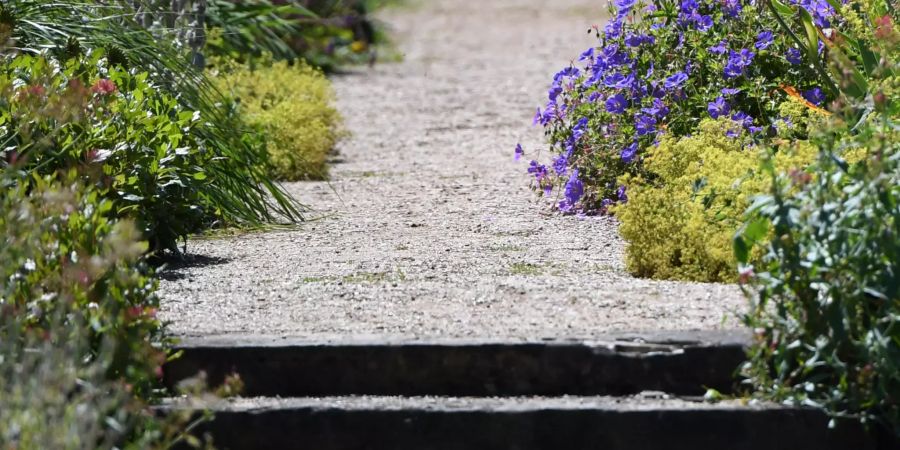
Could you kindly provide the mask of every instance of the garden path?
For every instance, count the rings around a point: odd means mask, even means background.
[[[596,0],[432,0],[383,12],[381,18],[391,25],[405,59],[402,63],[385,63],[333,78],[339,105],[352,136],[341,144],[330,182],[289,183],[288,189],[322,216],[295,229],[189,241],[188,250],[198,262],[165,272],[161,287],[163,319],[172,321],[172,330],[181,335],[264,334],[316,339],[380,338],[501,338],[505,339],[588,338],[613,331],[712,329],[737,326],[735,320],[722,320],[744,304],[735,286],[653,281],[633,278],[624,271],[622,242],[612,218],[559,216],[528,189],[527,161],[542,142],[542,132],[529,124],[554,71],[593,43],[585,17],[603,17],[604,5]],[[524,161],[513,162],[512,149],[520,141],[527,151]]]

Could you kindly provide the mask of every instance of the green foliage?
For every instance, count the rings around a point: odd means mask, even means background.
[[[3,127],[2,137],[7,147],[15,150],[16,169],[42,174],[52,174],[71,167],[81,167],[83,173],[94,181],[107,197],[116,200],[114,208],[118,215],[134,218],[155,249],[174,249],[177,239],[208,224],[217,214],[208,192],[215,189],[215,179],[209,176],[208,168],[216,165],[215,156],[197,135],[204,126],[199,115],[180,106],[174,97],[164,94],[145,73],[133,75],[117,67],[107,67],[107,59],[100,51],[89,56],[60,62],[46,57],[22,55],[0,67],[0,123]]]
[[[114,202],[91,187],[79,184],[80,176],[73,172],[58,176],[38,177],[25,184],[18,172],[0,171],[0,345],[0,442],[12,448],[123,448],[127,449],[168,448],[171,442],[189,438],[184,434],[192,418],[185,414],[172,414],[162,419],[149,410],[170,343],[157,317],[156,280],[142,259],[147,246],[130,220],[114,221]]]
[[[275,60],[293,61],[299,59],[326,70],[332,70],[343,63],[364,63],[373,61],[376,56],[374,45],[383,43],[386,39],[378,24],[368,15],[372,10],[382,6],[380,2],[353,0],[252,0],[248,1],[210,0],[206,11],[207,25],[211,30],[206,52],[215,59],[245,62],[270,54]]]
[[[290,40],[302,33],[299,19],[316,17],[311,11],[297,4],[275,4],[268,0],[255,0],[238,2],[226,0],[210,0],[206,12],[206,25],[212,32],[205,51],[212,57],[240,60],[250,59],[268,54],[277,59],[293,60],[299,56],[292,46]]]
[[[781,175],[769,165],[769,192],[755,201],[748,227],[766,228],[768,233],[749,233],[745,230],[735,239],[742,247],[760,243],[765,255],[755,266],[747,256],[741,258],[748,278],[753,273],[749,286],[753,307],[743,320],[756,331],[745,372],[762,397],[824,407],[836,416],[859,417],[866,421],[877,419],[900,433],[900,144],[897,124],[882,117],[868,121],[853,134],[832,124],[832,131],[817,140],[821,154],[809,173]],[[863,149],[869,156],[855,165],[844,160],[847,149]]]
[[[45,329],[25,328],[20,317],[7,310],[0,311],[0,422],[0,440],[6,448],[37,449],[167,449],[177,441],[201,442],[184,434],[185,427],[189,427],[190,417],[182,413],[161,418],[154,415],[147,402],[133,395],[125,381],[109,379],[106,372],[116,353],[114,345],[103,344],[98,351],[93,350],[88,332],[90,328],[80,313],[72,310],[65,321],[53,320]]]
[[[762,398],[823,407],[836,417],[857,417],[866,422],[876,421],[900,435],[900,234],[900,133],[898,129],[900,80],[897,76],[900,36],[894,27],[896,11],[887,3],[865,0],[836,6],[845,22],[827,41],[827,59],[818,69],[838,95],[830,107],[834,114],[812,134],[820,152],[817,161],[806,173],[782,173],[767,165],[770,181],[749,212],[748,221],[734,240],[752,306],[743,321],[757,332],[744,372]],[[785,30],[809,29],[809,18],[773,1],[772,5],[788,19],[783,24]],[[765,256],[755,261],[748,256],[753,248]]]
[[[47,329],[52,320],[73,311],[81,314],[89,330],[88,338],[96,351],[103,340],[115,346],[114,359],[109,366],[109,376],[125,379],[140,391],[152,385],[166,354],[154,347],[163,343],[161,323],[154,317],[159,301],[155,295],[156,283],[149,270],[140,262],[147,245],[139,241],[140,235],[131,222],[112,220],[114,203],[93,189],[81,189],[74,173],[64,175],[64,182],[53,181],[53,177],[35,178],[28,184],[13,174],[7,173],[2,176],[3,191],[0,201],[0,233],[4,237],[0,249],[0,308],[21,318],[22,327]]]
[[[329,81],[318,71],[302,63],[289,65],[285,62],[277,62],[253,69],[246,66],[238,66],[221,74],[216,80],[221,90],[232,95],[238,103],[240,112],[249,123],[261,129],[267,140],[267,148],[272,177],[283,180],[322,179],[327,177],[326,158],[340,136],[340,116],[332,105],[333,94]]]
[[[613,209],[620,221],[620,233],[629,243],[626,257],[629,271],[638,276],[655,278],[719,282],[736,281],[736,263],[732,249],[732,237],[741,225],[741,219],[753,196],[765,187],[768,177],[758,168],[766,152],[750,144],[746,136],[738,139],[724,136],[729,124],[722,119],[718,121],[706,120],[700,124],[700,131],[694,135],[680,138],[664,137],[658,146],[649,150],[644,164],[649,176],[626,178],[628,201]],[[779,149],[774,158],[775,165],[782,169],[803,167],[814,159],[814,149],[806,144],[798,143],[790,148]]]
[[[265,151],[257,139],[247,136],[248,128],[237,115],[223,107],[226,100],[200,71],[194,68],[186,54],[165,35],[156,36],[138,24],[132,10],[124,2],[103,3],[65,0],[48,4],[38,0],[12,0],[3,4],[1,16],[6,18],[0,38],[4,66],[21,53],[37,54],[48,50],[56,61],[65,61],[102,51],[106,56],[108,69],[122,68],[131,74],[147,73],[147,81],[155,90],[163,92],[177,100],[179,113],[190,111],[199,113],[200,124],[195,124],[190,134],[213,157],[204,169],[209,182],[201,195],[205,204],[206,222],[254,225],[281,219],[294,220],[300,219],[300,205],[269,179],[265,159]]]

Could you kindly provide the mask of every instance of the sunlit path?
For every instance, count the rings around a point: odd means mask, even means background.
[[[530,191],[524,161],[513,162],[513,147],[521,141],[529,158],[542,140],[541,131],[528,125],[553,72],[593,43],[586,16],[602,22],[604,4],[586,0],[545,1],[535,0],[477,2],[442,0],[387,11],[382,18],[393,26],[405,61],[395,64],[381,64],[333,78],[350,137],[341,144],[330,183],[295,183],[288,189],[324,217],[289,231],[247,234],[229,238],[191,241],[187,249],[199,263],[164,275],[162,315],[178,335],[267,334],[322,338],[377,336],[401,338],[445,337],[564,338],[588,337],[611,331],[734,328],[736,323],[722,318],[744,306],[739,291],[734,286],[636,280],[624,272],[623,245],[612,218],[557,216]]]

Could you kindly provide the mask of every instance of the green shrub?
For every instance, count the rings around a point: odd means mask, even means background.
[[[735,241],[747,285],[753,306],[743,321],[755,330],[755,340],[749,352],[750,360],[743,370],[763,398],[824,407],[834,415],[882,421],[900,435],[900,137],[896,122],[877,117],[855,128],[855,134],[833,122],[830,132],[817,140],[821,148],[817,163],[806,173],[779,174],[769,165],[768,194],[758,199],[751,210],[752,218]],[[868,156],[857,164],[850,164],[842,157],[850,149],[866,151]],[[755,265],[746,250],[759,241],[765,256]]]
[[[6,449],[166,449],[179,440],[200,441],[185,435],[183,431],[190,421],[189,415],[182,413],[157,418],[145,400],[135,396],[126,381],[108,378],[107,368],[115,357],[114,346],[104,344],[96,352],[88,334],[89,326],[79,312],[69,312],[65,321],[55,320],[42,329],[24,327],[20,317],[5,309],[0,312],[0,423],[0,441]]]
[[[285,62],[276,62],[253,69],[246,66],[238,66],[216,78],[221,91],[232,94],[238,104],[240,112],[249,123],[261,129],[267,139],[267,149],[273,177],[284,180],[321,179],[327,177],[326,157],[342,134],[339,130],[340,116],[332,105],[334,95],[329,82],[322,73],[302,63],[289,65]]]
[[[11,448],[122,448],[126,449],[169,448],[170,443],[183,439],[199,443],[185,434],[193,417],[187,412],[160,417],[150,409],[159,391],[162,365],[169,356],[170,343],[156,314],[158,299],[155,294],[156,281],[142,259],[147,247],[131,220],[113,221],[114,202],[99,193],[95,187],[82,185],[75,171],[57,176],[37,177],[25,184],[20,173],[4,171],[0,173],[0,371],[0,442]]]
[[[619,219],[621,235],[629,242],[626,255],[628,270],[638,276],[665,279],[732,282],[737,278],[736,262],[732,249],[732,237],[741,225],[743,215],[753,196],[766,187],[767,175],[758,169],[765,152],[749,144],[747,138],[726,137],[725,132],[730,126],[725,120],[701,122],[698,134],[682,138],[664,137],[658,147],[650,148],[644,163],[649,176],[624,179],[628,201],[613,209]],[[814,159],[815,150],[803,142],[777,152],[774,161],[779,168],[803,167]]]
[[[189,111],[200,115],[189,134],[212,158],[203,168],[209,181],[197,195],[202,197],[205,223],[232,225],[256,225],[267,222],[299,219],[302,206],[268,177],[264,148],[236,114],[224,107],[226,100],[213,86],[203,73],[194,67],[186,48],[175,45],[174,37],[159,30],[148,31],[138,21],[149,17],[144,14],[133,14],[132,4],[146,6],[142,1],[87,2],[68,0],[48,3],[40,0],[11,0],[0,5],[0,64],[9,64],[21,54],[42,54],[49,59],[66,61],[101,52],[106,55],[106,69],[123,71],[134,76],[145,72],[149,75],[146,81],[157,91],[175,99],[179,117]],[[174,243],[160,240],[155,247],[172,248]]]
[[[125,378],[139,392],[155,384],[157,372],[167,356],[159,346],[165,343],[160,322],[155,317],[158,300],[155,294],[156,282],[140,259],[148,246],[140,241],[140,235],[131,222],[111,220],[114,203],[93,189],[80,186],[74,173],[64,175],[65,182],[53,181],[53,177],[33,179],[31,183],[24,183],[16,176],[8,173],[0,176],[3,189],[0,196],[0,308],[21,318],[22,325],[29,328],[45,328],[59,315],[74,311],[82,315],[95,351],[104,339],[115,346],[115,357],[108,369],[110,377]]]
[[[3,126],[1,134],[15,155],[17,169],[44,175],[77,166],[101,188],[104,195],[115,200],[114,209],[118,216],[134,218],[154,249],[174,249],[177,239],[199,229],[216,218],[217,212],[209,195],[217,179],[210,177],[207,168],[216,164],[215,155],[198,136],[197,129],[204,127],[199,115],[180,106],[174,97],[163,93],[144,72],[134,75],[120,68],[107,66],[108,59],[99,51],[91,55],[62,61],[41,56],[21,55],[0,66],[0,122]]]

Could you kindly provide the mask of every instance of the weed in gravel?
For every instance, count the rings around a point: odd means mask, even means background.
[[[540,275],[544,270],[543,266],[530,263],[517,262],[512,264],[509,269],[511,275],[518,275],[533,276]]]

